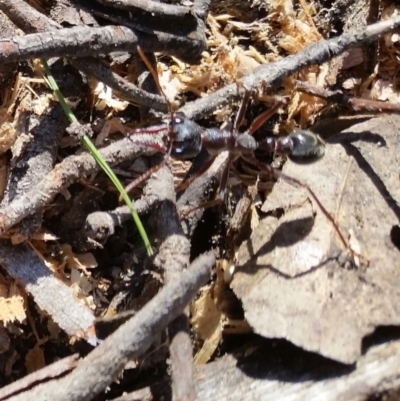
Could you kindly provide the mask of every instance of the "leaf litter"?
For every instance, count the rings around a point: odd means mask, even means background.
[[[360,132],[373,132],[382,137],[386,146],[360,141],[353,143],[373,170],[366,172],[359,167],[354,157],[338,144],[328,146],[325,157],[317,164],[310,166],[295,166],[287,161],[283,171],[308,183],[329,211],[333,211],[336,220],[353,247],[371,260],[371,267],[367,269],[348,263],[341,253],[342,249],[330,224],[302,190],[278,182],[263,204],[260,218],[253,206],[250,219],[257,222],[249,239],[242,243],[236,255],[237,268],[231,286],[243,306],[246,319],[255,332],[269,338],[284,338],[305,349],[345,363],[354,363],[360,355],[362,338],[378,326],[399,324],[397,271],[399,250],[395,240],[399,216],[394,205],[400,201],[398,190],[398,175],[391,170],[400,163],[394,151],[398,145],[395,127],[400,124],[397,117],[389,116],[352,126],[345,135]],[[272,62],[321,40],[320,28],[313,22],[318,12],[318,2],[304,1],[274,0],[269,3],[268,17],[256,21],[249,17],[256,9],[240,2],[239,6],[222,9],[208,17],[208,48],[199,66],[189,66],[174,59],[160,62],[159,69],[164,88],[182,103],[189,94],[204,96],[231,82],[240,82],[240,78],[261,63]],[[280,94],[289,96],[286,118],[280,121],[279,132],[307,126],[319,117],[326,105],[325,101],[296,90],[295,80],[323,86],[336,84],[344,66],[333,60],[325,65],[309,67],[284,81]],[[40,252],[43,259],[68,278],[64,282],[99,315],[106,307],[104,301],[111,297],[107,279],[93,278],[97,263],[93,254],[84,252],[83,259],[70,248],[63,248],[61,261],[51,256],[52,244],[42,241]],[[198,361],[205,362],[212,358],[220,343],[229,318],[220,310],[214,284],[205,289],[193,307],[193,329],[200,343]],[[362,89],[362,96],[397,102],[398,94],[393,72],[397,69],[397,35],[385,36],[385,46],[380,55],[379,77],[370,76],[370,86],[363,80],[354,81],[351,88],[354,94]],[[118,98],[110,89],[99,84],[91,87],[89,96],[95,99],[94,108],[106,111],[105,121],[115,120],[114,127],[122,122],[114,116],[128,108],[127,102]],[[13,115],[7,112],[17,104],[15,95],[0,109],[5,153],[14,142]],[[33,111],[42,114],[48,110],[51,98],[43,95],[31,103]],[[214,113],[215,122],[224,122],[232,116],[235,105],[229,105]],[[23,315],[17,306],[7,314],[8,319],[23,321]],[[359,63],[360,54],[350,53],[347,69]],[[48,210],[48,217],[59,217],[65,210],[57,211],[52,204]],[[120,278],[124,269],[113,267],[112,279]],[[382,11],[383,17],[397,12],[393,6]],[[66,259],[77,261],[75,266],[65,271]],[[29,90],[18,85],[19,99]],[[99,185],[94,176],[83,185]],[[260,100],[270,105],[271,97],[260,96]],[[124,73],[129,77],[132,65],[128,64]],[[252,43],[245,51],[242,39]],[[251,4],[262,8],[264,2],[255,1]],[[58,200],[58,205],[65,207],[64,201]],[[30,353],[38,352],[36,345]],[[105,128],[103,137],[109,135]]]

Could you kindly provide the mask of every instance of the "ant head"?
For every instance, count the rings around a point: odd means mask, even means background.
[[[173,145],[171,153],[172,156],[179,159],[187,159],[195,156],[201,151],[201,127],[191,120],[187,119],[183,113],[178,112],[174,114],[172,122],[170,124],[170,130],[173,135]]]
[[[296,163],[301,164],[305,164],[312,163],[320,159],[324,155],[325,149],[325,144],[323,140],[316,134],[308,130],[299,130],[294,132],[287,137],[282,142],[281,146],[283,146],[288,150],[290,146],[290,151],[286,153],[291,160]]]

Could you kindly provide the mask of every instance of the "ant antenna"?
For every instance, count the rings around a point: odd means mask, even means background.
[[[137,51],[140,57],[148,69],[151,74],[159,92],[164,98],[167,104],[169,115],[170,113],[170,125],[168,130],[168,134],[169,140],[167,151],[165,152],[165,156],[162,162],[146,171],[146,172],[132,182],[125,188],[125,192],[128,193],[134,188],[147,179],[154,173],[166,165],[168,159],[172,152],[173,142],[175,134],[174,125],[174,115],[171,104],[162,88],[158,78],[158,75],[141,48],[137,45]],[[156,145],[152,147],[158,148]]]
[[[168,99],[165,93],[160,84],[157,72],[156,72],[146,56],[140,47],[141,46],[137,46],[137,51],[140,57],[148,69],[152,76],[159,92],[164,98],[166,101],[171,120],[171,124],[173,124],[173,112],[171,104]]]

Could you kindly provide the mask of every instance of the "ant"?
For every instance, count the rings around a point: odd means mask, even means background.
[[[204,129],[194,122],[185,117],[183,113],[174,113],[168,101],[170,120],[159,125],[153,126],[147,129],[137,129],[132,131],[129,136],[130,140],[136,144],[153,148],[165,154],[163,161],[146,172],[126,187],[125,192],[129,191],[148,178],[167,163],[169,157],[185,160],[194,158],[193,164],[201,165],[196,172],[188,175],[177,188],[178,191],[185,189],[198,177],[208,170],[218,155],[224,151],[228,151],[228,158],[222,172],[217,199],[202,205],[196,208],[210,207],[222,201],[226,190],[231,166],[233,162],[240,158],[248,162],[275,179],[281,179],[294,186],[305,189],[325,216],[329,220],[343,245],[352,256],[358,258],[368,265],[369,261],[352,249],[345,239],[334,219],[322,204],[311,188],[306,184],[257,159],[254,152],[259,150],[272,154],[285,155],[295,162],[305,164],[314,162],[324,155],[325,144],[319,136],[308,130],[298,130],[286,136],[275,138],[271,137],[258,141],[252,135],[272,116],[286,103],[283,99],[278,100],[271,108],[260,115],[253,121],[247,131],[240,133],[239,128],[243,121],[251,95],[250,91],[246,90],[235,119],[233,126],[224,129],[214,128]],[[138,52],[151,73],[161,94],[167,99],[159,83],[157,74],[139,47]],[[164,144],[158,143],[150,138],[155,134],[163,135]]]

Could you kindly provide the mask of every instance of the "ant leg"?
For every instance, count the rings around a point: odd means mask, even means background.
[[[194,159],[191,167],[188,172],[186,176],[183,180],[175,189],[176,192],[179,192],[185,189],[197,178],[203,174],[207,171],[214,161],[216,157],[209,154],[206,150],[207,149],[203,149]]]
[[[163,130],[165,134],[171,134],[168,125],[163,124],[152,128],[136,130],[131,133],[130,140],[134,143],[138,143],[136,144],[149,147],[166,154],[162,162],[151,168],[131,183],[125,188],[125,193],[129,193],[134,188],[147,179],[161,168],[166,165],[168,159],[171,153],[173,143],[170,137],[169,138],[167,152],[164,146],[157,143],[153,140],[147,138],[147,136],[161,133]],[[171,124],[173,124],[173,112],[170,104],[159,82],[157,73],[139,46],[137,46],[137,51],[140,57],[150,72],[153,78],[158,90],[166,100],[170,114],[171,120]],[[131,136],[136,136],[135,141]]]
[[[149,61],[140,47],[141,46],[137,46],[137,51],[140,57],[150,72],[153,78],[159,92],[165,99],[167,103],[171,121],[171,124],[173,124],[173,112],[172,107],[165,93],[162,88],[158,78],[158,74],[157,73]]]
[[[341,242],[348,252],[354,257],[359,258],[367,267],[369,264],[369,260],[364,257],[360,254],[352,249],[345,239],[343,235],[331,214],[328,212],[311,188],[306,184],[299,180],[293,177],[287,175],[269,165],[264,164],[253,157],[242,157],[242,158],[256,166],[261,170],[267,172],[271,176],[277,179],[280,178],[293,186],[300,187],[306,190],[318,206],[327,219],[332,225]]]
[[[226,163],[223,170],[221,179],[217,194],[215,198],[209,201],[201,203],[201,204],[182,213],[180,217],[184,218],[186,217],[196,210],[209,208],[218,205],[224,201],[225,193],[227,187],[230,169],[232,163],[234,159],[234,156],[229,155]]]
[[[167,162],[169,158],[172,148],[172,143],[171,143],[161,163],[151,168],[144,173],[135,180],[128,185],[124,190],[127,195],[132,189],[136,187],[151,176],[153,174],[166,165]],[[121,194],[120,199],[121,200],[122,199],[122,195]]]
[[[155,166],[149,169],[144,173],[125,187],[124,190],[126,194],[127,194],[144,181],[146,180],[153,174],[166,165],[168,157],[164,157],[163,161]]]

